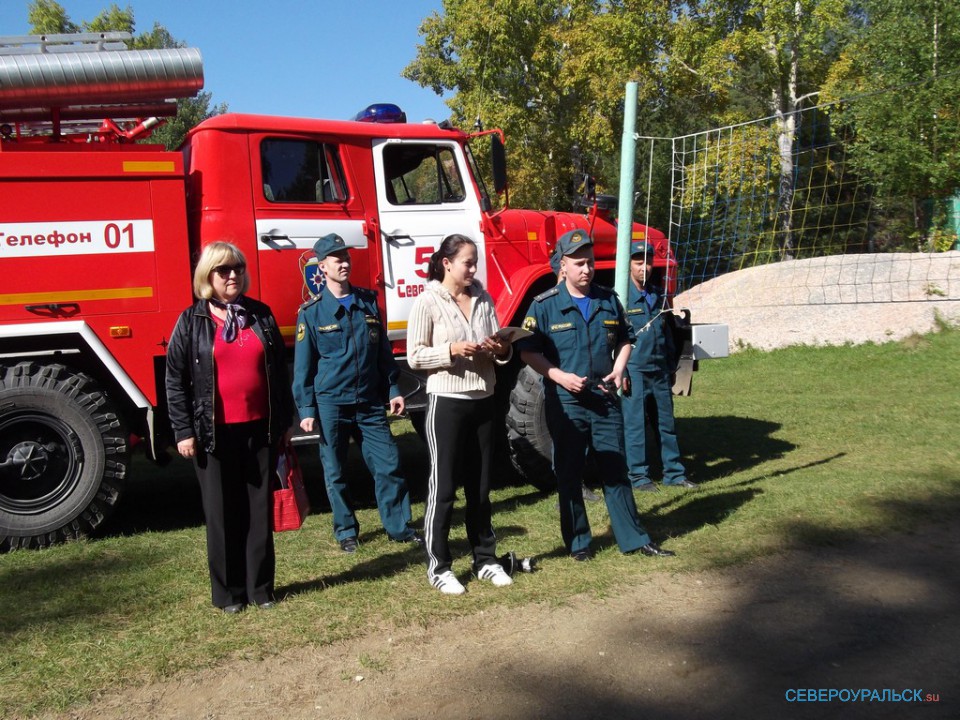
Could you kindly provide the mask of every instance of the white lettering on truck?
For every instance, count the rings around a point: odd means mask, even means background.
[[[154,248],[153,221],[148,219],[132,220],[124,219],[98,221],[26,223],[0,223],[0,258],[19,258],[49,256],[111,254],[122,253],[153,252]]]

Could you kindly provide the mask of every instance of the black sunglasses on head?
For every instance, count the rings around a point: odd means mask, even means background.
[[[239,276],[244,274],[246,270],[246,265],[242,263],[234,265],[228,265],[226,264],[217,266],[213,268],[213,272],[217,273],[220,277],[225,279],[230,276],[231,272],[235,272]]]

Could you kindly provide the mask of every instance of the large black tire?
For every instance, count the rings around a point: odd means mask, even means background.
[[[54,543],[83,536],[100,525],[112,512],[123,490],[128,460],[127,433],[119,416],[105,395],[88,375],[69,370],[63,365],[22,362],[12,366],[0,366],[0,549],[44,547]]]
[[[541,491],[548,492],[556,489],[556,479],[552,466],[553,443],[546,424],[544,404],[544,394],[541,376],[525,365],[520,371],[510,395],[510,403],[506,418],[511,461],[514,467],[525,480]]]

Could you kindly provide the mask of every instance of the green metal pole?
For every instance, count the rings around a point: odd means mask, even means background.
[[[955,250],[960,250],[960,192],[952,198],[952,219],[954,228],[954,232],[957,236],[954,247]]]
[[[626,303],[629,278],[630,254],[630,245],[632,240],[634,180],[635,176],[635,133],[638,93],[638,82],[631,81],[626,84],[624,123],[622,140],[619,197],[615,282],[615,290],[623,303]]]

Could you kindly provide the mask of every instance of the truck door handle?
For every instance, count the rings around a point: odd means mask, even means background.
[[[400,246],[413,244],[415,241],[410,235],[399,233],[392,234],[388,233],[384,233],[387,241],[392,244]],[[405,242],[399,242],[401,241],[407,241]]]
[[[290,239],[289,236],[285,235],[269,233],[260,235],[260,242],[272,247],[284,243],[288,244],[288,247],[295,248],[296,246],[295,242]]]

